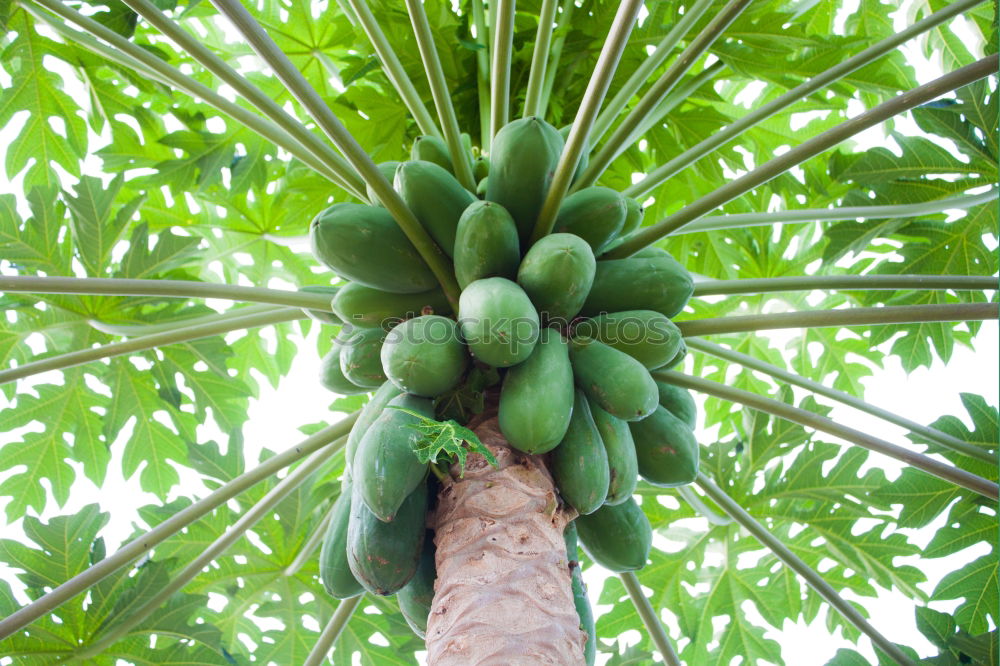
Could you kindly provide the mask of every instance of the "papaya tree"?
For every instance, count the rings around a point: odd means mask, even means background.
[[[942,406],[960,393],[962,412],[888,409],[864,384],[897,368],[942,373],[959,349],[979,349],[981,371],[996,384],[997,357],[976,338],[997,320],[997,3],[965,0],[895,3],[720,0],[342,1],[1,0],[0,117],[6,186],[0,197],[0,500],[6,525],[0,544],[0,664],[188,664],[785,663],[792,660],[777,631],[824,625],[828,642],[811,652],[816,664],[997,664],[997,398],[938,383]],[[902,601],[912,633],[874,609],[884,595]],[[289,422],[292,405],[321,397],[321,409],[302,423]],[[255,413],[286,429],[272,442]]]

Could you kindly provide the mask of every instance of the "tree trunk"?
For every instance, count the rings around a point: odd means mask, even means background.
[[[455,467],[440,493],[435,517],[437,582],[426,635],[430,666],[464,666],[550,664],[570,666],[584,663],[583,646],[586,639],[574,606],[563,533],[567,521],[573,517],[563,508],[542,457],[524,455],[508,447],[493,414],[472,429],[497,458],[500,468],[493,468],[479,455],[469,456],[464,478],[458,478]]]

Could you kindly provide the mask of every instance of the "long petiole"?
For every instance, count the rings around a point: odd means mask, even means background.
[[[662,65],[672,51],[691,27],[713,5],[713,0],[696,0],[687,10],[658,44],[653,53],[636,69],[611,100],[607,103],[595,122],[591,137],[592,144],[598,143],[625,108],[630,100],[639,90],[656,69]]]
[[[107,358],[156,348],[167,345],[194,340],[239,330],[287,322],[307,317],[300,309],[283,308],[281,309],[236,317],[219,322],[189,326],[179,326],[170,331],[137,337],[132,339],[54,356],[31,362],[12,368],[0,370],[0,384],[6,383],[48,371],[65,369]]]
[[[491,140],[508,121],[510,109],[510,72],[513,43],[513,30],[515,11],[515,0],[494,0],[490,2],[491,11],[495,4],[495,22],[491,24],[492,43],[491,58],[491,113],[490,130]]]
[[[153,596],[134,608],[96,641],[75,651],[70,661],[85,661],[102,653],[105,649],[123,638],[137,625],[147,618],[196,577],[209,565],[244,535],[247,530],[271,512],[277,504],[315,473],[319,465],[344,446],[347,436],[340,437],[328,447],[316,451],[280,481],[223,533],[203,550]]]
[[[476,187],[469,155],[462,145],[458,123],[451,97],[436,49],[428,19],[421,0],[406,0],[407,7],[438,115],[442,126],[457,180],[468,190],[475,193]]]
[[[634,572],[630,571],[618,574],[636,610],[643,622],[648,634],[660,652],[666,664],[670,666],[682,666],[679,659],[660,620],[651,604],[642,591],[641,586]]]
[[[747,355],[698,338],[687,338],[687,347],[764,373],[781,380],[850,406],[918,434],[947,448],[967,456],[995,465],[997,461],[996,455],[934,428],[925,426],[887,410],[878,407],[850,394],[827,386]]]
[[[127,68],[133,69],[163,83],[171,85],[193,97],[199,99],[249,129],[260,134],[276,146],[281,147],[358,199],[366,201],[363,184],[359,188],[351,182],[358,179],[356,175],[338,173],[334,166],[318,158],[305,146],[276,124],[226,99],[211,89],[167,64],[147,51],[96,21],[64,5],[58,0],[30,0],[64,19],[77,25],[90,34],[75,31],[34,7],[28,2],[23,2],[22,7],[36,18],[42,20],[67,39]],[[94,39],[93,34],[108,43],[110,47]]]
[[[688,46],[666,72],[654,83],[629,114],[625,117],[602,147],[590,161],[587,167],[574,184],[575,190],[594,184],[612,162],[638,138],[637,131],[644,121],[657,119],[655,113],[665,98],[682,77],[743,11],[752,0],[731,0]]]
[[[563,5],[562,12],[559,17],[554,33],[554,40],[548,56],[548,64],[546,70],[546,75],[541,96],[538,105],[538,117],[544,119],[560,62],[563,48],[567,35],[571,29],[570,22],[575,5],[574,0],[566,0]]]
[[[52,276],[12,276],[2,275],[0,279],[0,292],[20,292],[62,294],[83,294],[117,296],[157,296],[188,299],[195,298],[209,298],[248,302],[254,302],[293,307],[330,311],[330,296],[302,291],[293,291],[182,280],[62,277]]]
[[[684,336],[690,337],[724,333],[751,332],[788,328],[798,328],[940,322],[949,321],[978,321],[996,319],[1000,313],[997,303],[961,303],[957,304],[869,307],[763,314],[689,320],[676,322]]]
[[[984,0],[959,0],[949,5],[832,67],[752,112],[667,162],[623,191],[628,196],[642,199],[672,176],[750,128],[816,91],[827,86],[888,53],[907,41],[982,3]]]
[[[450,262],[383,175],[364,149],[343,125],[325,102],[263,28],[238,0],[212,0],[213,5],[228,19],[253,49],[272,70],[357,171],[392,216],[437,278],[453,308],[457,309],[459,289]]]
[[[441,138],[442,134],[424,104],[402,65],[391,44],[381,29],[366,0],[346,0],[354,12],[380,60],[386,75],[398,93],[423,134]]]
[[[477,46],[476,54],[477,70],[477,88],[480,128],[480,147],[485,152],[489,152],[491,141],[490,128],[491,108],[490,85],[490,58],[489,33],[486,23],[483,0],[472,0],[472,18]]]
[[[925,290],[998,290],[997,278],[984,276],[900,274],[901,275],[829,275],[727,280],[707,280],[694,283],[694,297],[722,295],[767,293],[789,291],[829,290],[898,290],[902,289]]]
[[[228,482],[207,496],[182,509],[163,522],[123,546],[117,551],[0,621],[0,641],[23,628],[143,555],[160,543],[195,522],[254,485],[349,433],[360,412],[355,412],[340,421],[325,428]]]
[[[861,632],[868,636],[879,649],[903,666],[912,666],[912,661],[894,644],[872,626],[851,603],[845,600],[823,577],[820,573],[810,567],[765,528],[704,474],[700,473],[696,482],[703,490],[721,509],[774,553],[777,558],[804,579],[806,583],[834,608],[850,623]]]
[[[707,216],[693,222],[676,231],[671,235],[679,235],[724,229],[822,221],[893,218],[900,217],[914,217],[939,213],[954,209],[967,209],[997,200],[1000,188],[993,187],[983,193],[957,196],[914,204],[899,204],[811,209],[798,209],[758,213]]]
[[[310,653],[301,666],[319,666],[323,664],[330,649],[336,642],[356,609],[364,598],[365,593],[358,596],[342,600],[321,633]]]
[[[549,234],[553,227],[558,209],[567,192],[589,136],[592,125],[602,104],[643,3],[639,0],[622,0],[585,92],[556,169],[531,237],[532,243]]]
[[[947,92],[974,82],[996,72],[998,57],[991,55],[904,93],[808,140],[746,174],[730,182],[657,223],[634,234],[602,257],[608,259],[627,257],[735,198],[767,182],[797,165],[823,152],[833,146],[896,115],[932,100]]]
[[[540,114],[540,105],[546,74],[546,69],[550,45],[557,6],[557,0],[543,0],[539,15],[539,20],[530,68],[529,79],[524,106],[523,117],[537,116]]]
[[[672,371],[654,371],[652,376],[663,381],[746,406],[800,425],[826,433],[908,464],[932,475],[995,501],[998,499],[998,488],[996,483],[962,469],[862,432],[821,416],[786,403],[712,381]]]

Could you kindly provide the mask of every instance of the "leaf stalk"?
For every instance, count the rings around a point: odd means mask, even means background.
[[[899,664],[906,666],[913,666],[913,663],[899,647],[890,641],[877,630],[817,572],[796,556],[793,552],[741,507],[703,473],[699,473],[696,483],[727,514],[774,553],[778,559],[804,579],[806,583],[858,630],[868,636],[877,647]]]
[[[643,622],[649,636],[657,647],[663,658],[665,663],[671,666],[681,666],[681,662],[660,620],[648,599],[642,591],[641,586],[634,572],[629,571],[619,574],[620,579],[625,587],[636,610]]]
[[[642,0],[622,0],[584,94],[580,105],[531,236],[532,244],[551,232],[560,205],[567,192],[589,136],[593,123],[605,97],[642,5]]]
[[[998,487],[996,483],[967,471],[889,442],[786,403],[712,381],[687,375],[673,371],[655,371],[652,376],[667,382],[743,405],[806,427],[821,431],[910,465],[932,475],[995,501],[998,499]]]
[[[348,434],[360,413],[358,411],[327,427],[233,479],[204,498],[186,507],[144,534],[134,539],[114,553],[0,621],[0,640],[13,634],[143,555],[160,543],[211,512],[218,507],[270,476]]]
[[[316,643],[304,662],[302,666],[319,666],[324,662],[329,651],[335,644],[358,606],[365,597],[365,592],[358,596],[342,600],[321,633]]]
[[[623,258],[629,256],[731,200],[767,182],[795,166],[823,152],[833,146],[893,116],[930,101],[945,93],[974,82],[996,72],[998,59],[994,54],[899,95],[804,142],[746,174],[726,184],[653,225],[642,230],[604,255],[606,259]]]

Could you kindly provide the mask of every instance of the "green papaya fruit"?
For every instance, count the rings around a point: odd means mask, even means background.
[[[574,329],[574,334],[593,338],[630,355],[649,369],[659,368],[669,362],[676,354],[680,347],[682,336],[679,328],[661,313],[651,310],[631,310],[622,312],[606,313],[578,323]]]
[[[438,137],[430,135],[421,135],[415,139],[411,149],[411,160],[419,160],[434,163],[450,173],[454,175],[454,168],[448,147],[444,140]]]
[[[488,158],[484,156],[478,156],[473,163],[473,172],[474,178],[477,182],[481,181],[488,176],[489,173],[490,163]]]
[[[401,612],[407,623],[417,636],[421,638],[425,637],[430,612],[434,594],[434,582],[436,577],[435,560],[435,549],[432,532],[427,531],[424,538],[422,551],[419,563],[414,576],[397,594],[397,601]]]
[[[689,273],[666,252],[660,251],[654,255],[641,256],[637,255],[624,259],[598,261],[593,285],[581,312],[584,316],[593,316],[606,312],[616,312],[626,310],[654,310],[671,319],[681,311],[693,292],[693,282]]]
[[[578,517],[575,521],[581,543],[584,549],[592,559],[606,569],[616,573],[639,570],[645,566],[651,546],[652,532],[648,519],[634,498],[630,497],[618,505],[604,505],[592,514]]]
[[[344,343],[340,358],[340,365],[343,375],[350,381],[369,390],[379,387],[387,379],[382,369],[380,351],[387,332],[380,328],[356,328]]]
[[[419,160],[400,163],[395,173],[394,188],[432,238],[450,258],[453,255],[458,221],[465,209],[476,200],[475,196],[461,185],[452,174],[434,163]]]
[[[454,320],[437,315],[424,315],[405,321],[390,331],[381,349],[381,360],[384,373],[396,386],[409,393],[430,398],[443,394],[456,386],[464,374],[469,362],[469,354],[459,335],[457,324]]]
[[[517,281],[528,295],[538,311],[543,314],[547,322],[567,323],[578,313],[590,290],[594,278],[596,263],[593,252],[586,241],[574,235],[565,233],[555,233],[544,237],[534,244],[524,256],[517,273]]]
[[[626,218],[627,212],[626,198],[611,188],[600,186],[593,186],[578,190],[564,199],[559,209],[553,229],[557,232],[571,233],[587,241],[595,253],[599,252],[620,233]]]
[[[539,334],[539,320],[537,312],[522,288],[515,283],[504,278],[495,277],[477,280],[469,284],[461,293],[459,304],[459,322],[462,335],[474,356],[480,361],[493,367],[509,367],[526,360],[531,354],[537,342]]]
[[[633,421],[644,419],[658,407],[658,393],[655,382],[642,364],[628,355],[591,338],[575,337],[570,342],[570,356],[576,384],[592,399],[606,411],[622,420]]]
[[[320,382],[323,387],[335,393],[343,395],[350,395],[368,392],[370,389],[351,382],[343,373],[341,367],[341,356],[344,349],[342,338],[346,338],[348,334],[342,332],[334,342],[331,348],[322,358],[320,362]]]
[[[399,161],[387,161],[377,164],[377,167],[385,179],[391,184],[393,183],[396,169],[400,163]],[[376,206],[382,206],[382,204],[373,188],[366,182],[366,191],[370,204]]]
[[[685,485],[694,481],[698,474],[699,447],[691,428],[679,418],[663,407],[658,405],[654,413],[646,419],[629,424],[635,446],[640,476],[651,484],[664,487],[673,487]]]
[[[635,199],[630,197],[625,197],[627,213],[623,226],[619,233],[619,237],[623,237],[635,231],[641,226],[643,217],[644,209],[642,205]]]
[[[656,380],[659,393],[659,404],[677,417],[693,430],[697,424],[697,408],[693,397],[687,389],[664,381]]]
[[[420,483],[403,501],[393,522],[382,522],[370,511],[360,495],[357,483],[353,488],[347,543],[348,564],[355,578],[371,593],[385,596],[395,594],[409,582],[415,574],[420,560],[425,530],[428,494],[426,483]]]
[[[575,606],[580,622],[580,630],[588,636],[584,646],[584,653],[586,666],[594,666],[596,658],[596,627],[592,608],[590,604],[579,563],[577,539],[577,532],[575,524],[572,520],[565,529],[564,534],[567,550],[567,558],[570,570],[572,591]]]
[[[500,204],[509,211],[517,226],[522,247],[526,247],[550,185],[563,148],[563,138],[556,129],[540,118],[532,116],[512,121],[499,130],[493,139],[490,152],[490,174],[485,199]]]
[[[485,199],[485,196],[488,189],[488,182],[489,178],[487,176],[478,181],[477,185],[476,194],[479,199]]]
[[[319,322],[327,324],[340,324],[344,321],[333,312],[323,310],[307,309],[302,310],[311,318]],[[309,285],[298,288],[300,292],[316,293],[326,295],[333,299],[341,288],[336,286],[318,285]]]
[[[442,290],[438,288],[426,292],[411,294],[400,294],[374,289],[358,283],[349,283],[339,290],[332,302],[332,308],[342,320],[356,326],[366,328],[381,328],[388,330],[405,319],[428,313],[447,314],[451,312],[451,308]]]
[[[499,403],[498,418],[500,430],[511,446],[527,454],[542,454],[556,447],[565,436],[573,409],[574,397],[572,368],[569,361],[568,346],[556,329],[546,328],[541,330],[538,343],[527,360],[509,369],[504,376]]]
[[[485,201],[476,201],[466,208],[458,222],[453,256],[456,277],[459,285],[463,289],[475,280],[490,277],[501,277],[513,280],[516,276],[521,258],[516,225],[508,212],[497,203]]]
[[[678,351],[671,360],[659,369],[662,370],[670,370],[682,363],[687,354],[687,345],[682,337]]]
[[[417,417],[394,407],[399,407],[430,418],[434,417],[433,405],[430,400],[406,394],[402,394],[389,401],[383,411],[367,430],[359,442],[352,470],[353,486],[368,509],[382,521],[391,522],[404,500],[419,485],[423,485],[428,465],[419,461],[412,447],[423,435],[410,426],[419,422]]]
[[[565,436],[551,454],[550,469],[562,498],[582,515],[592,513],[604,503],[609,491],[610,475],[607,454],[599,432],[590,411],[586,396],[578,389],[574,396],[573,410]]]
[[[351,486],[347,483],[335,501],[331,513],[331,517],[321,547],[319,559],[319,568],[320,578],[327,593],[338,599],[344,599],[356,596],[362,593],[364,589],[351,572],[347,559],[347,536],[349,519],[351,511]]]
[[[374,422],[380,415],[390,401],[401,394],[401,390],[390,381],[386,381],[376,390],[370,400],[365,405],[352,428],[345,446],[345,462],[353,469],[356,451],[363,436]]]
[[[628,423],[609,414],[593,400],[589,404],[592,416],[599,432],[607,454],[610,477],[608,494],[605,503],[614,505],[622,503],[634,493],[638,479],[638,466],[635,448]]]
[[[416,293],[428,291],[438,285],[436,278],[415,248],[401,230],[392,216],[383,208],[350,203],[339,203],[328,208],[315,217],[310,226],[310,239],[313,253],[316,259],[342,277],[381,290],[399,293]]]

